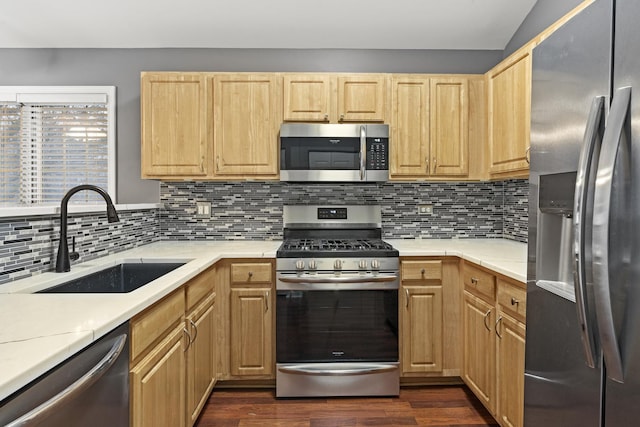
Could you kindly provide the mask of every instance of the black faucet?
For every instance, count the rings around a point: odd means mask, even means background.
[[[66,193],[61,202],[60,219],[60,238],[57,256],[56,267],[56,272],[66,272],[70,271],[70,259],[67,238],[67,210],[69,199],[76,193],[83,190],[91,190],[96,192],[103,197],[107,205],[107,219],[109,223],[118,222],[119,220],[118,216],[110,196],[104,190],[97,186],[84,184],[72,188]]]

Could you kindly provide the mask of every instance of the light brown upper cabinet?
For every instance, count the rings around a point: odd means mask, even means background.
[[[391,81],[391,135],[390,175],[392,179],[457,178],[465,178],[469,176],[469,89],[470,83],[466,76],[393,75]],[[482,128],[473,138],[482,141]],[[482,165],[477,165],[476,170],[482,169]]]
[[[468,103],[467,98],[468,86],[466,78],[432,78],[431,83],[430,97],[431,107],[431,174],[438,176],[463,176],[468,174]]]
[[[284,106],[284,121],[330,122],[330,110],[332,95],[332,77],[328,74],[286,74],[283,76]]]
[[[428,161],[429,157],[429,111],[430,107],[429,96],[430,87],[429,79],[425,77],[406,75],[393,75],[391,81],[391,115],[390,124],[391,128],[390,149],[390,178],[408,178],[425,177],[429,175]]]
[[[337,82],[338,92],[338,122],[385,122],[386,98],[386,86],[387,76],[380,74],[362,74],[360,75],[338,76]]]
[[[309,73],[293,74],[283,73],[284,96],[283,103],[285,121],[322,122],[330,123],[351,122],[385,122],[386,112],[388,100],[387,93],[387,85],[388,75],[382,74],[317,74]]]
[[[529,169],[530,119],[531,97],[531,47],[520,50],[492,69],[488,74],[488,108],[489,116],[488,127],[490,160],[489,171],[492,177],[501,178],[527,176]]]
[[[247,177],[271,179],[278,178],[278,137],[280,125],[282,121],[282,89],[280,77],[275,74],[217,74],[212,78],[213,102],[213,122],[215,174],[219,178],[228,178]]]
[[[142,121],[141,150],[142,164],[142,178],[183,177],[205,177],[211,170],[211,158],[207,132],[206,114],[207,110],[206,80],[201,73],[141,73],[141,111]]]

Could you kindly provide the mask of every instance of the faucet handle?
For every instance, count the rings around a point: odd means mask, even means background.
[[[75,236],[73,236],[72,239],[72,251],[69,255],[70,260],[74,261],[79,259],[80,258],[80,254],[75,250]]]

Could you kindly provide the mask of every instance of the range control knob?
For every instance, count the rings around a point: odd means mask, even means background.
[[[341,270],[343,265],[342,261],[338,259],[334,261],[334,270]]]
[[[371,261],[371,269],[374,270],[379,270],[380,268],[380,261],[376,259],[375,259]]]
[[[309,271],[310,270],[316,270],[317,268],[317,262],[314,260],[310,260],[308,264]]]
[[[303,260],[297,260],[295,264],[297,270],[300,271],[304,270],[305,266],[305,264]]]
[[[367,261],[365,260],[360,260],[358,264],[359,269],[362,270],[366,270],[367,268]]]

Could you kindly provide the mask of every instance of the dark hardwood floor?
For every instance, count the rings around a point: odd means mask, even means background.
[[[482,426],[497,426],[496,422],[477,399],[466,387],[462,386],[435,386],[402,388],[399,397],[391,398],[300,398],[276,399],[274,389],[232,389],[214,390],[197,423],[197,427],[249,427],[264,426],[293,427],[348,427],[371,426],[455,426],[459,427]]]

